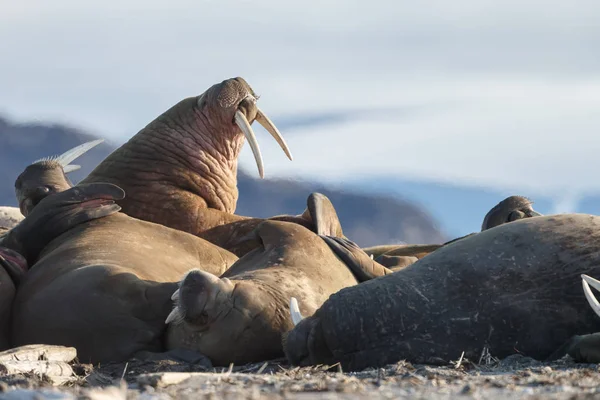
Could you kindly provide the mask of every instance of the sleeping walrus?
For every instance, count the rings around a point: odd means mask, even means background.
[[[468,359],[476,359],[486,347],[492,355],[502,358],[517,352],[538,359],[546,359],[571,336],[600,331],[600,321],[587,304],[579,282],[580,274],[600,275],[600,217],[580,214],[565,214],[524,219],[495,227],[445,246],[401,271],[341,290],[333,295],[311,316],[304,319],[286,336],[285,351],[290,363],[302,365],[341,363],[347,371],[375,367],[403,360],[420,363],[445,363],[459,358],[462,352]]]
[[[167,346],[171,348],[184,347],[196,350],[210,358],[213,364],[219,365],[240,364],[271,359],[283,356],[282,335],[293,327],[293,322],[288,313],[289,297],[298,297],[305,315],[310,315],[332,294],[343,288],[385,273],[384,269],[360,268],[351,270],[329,247],[318,235],[300,225],[281,221],[264,221],[257,226],[253,232],[256,248],[241,258],[219,278],[199,270],[192,270],[182,279],[179,289],[174,293],[175,307],[166,322],[170,323]],[[308,208],[317,224],[316,229],[324,235],[340,235],[341,227],[333,206],[323,194],[313,193],[307,200]]]

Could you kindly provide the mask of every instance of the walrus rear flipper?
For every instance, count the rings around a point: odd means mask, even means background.
[[[325,195],[315,192],[310,194],[307,200],[307,208],[315,225],[315,231],[317,234],[335,237],[344,237],[342,227],[335,209],[330,200]]]
[[[355,243],[345,238],[334,237],[322,235],[319,235],[329,246],[338,257],[345,263],[360,282],[366,281],[378,277],[393,273],[394,272],[375,261],[369,256]]]

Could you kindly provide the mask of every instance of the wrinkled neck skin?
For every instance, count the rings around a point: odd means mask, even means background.
[[[126,198],[118,202],[125,213],[136,218],[158,223],[195,234],[214,226],[244,218],[231,215],[235,210],[238,196],[237,183],[237,159],[244,141],[244,136],[233,122],[228,126],[217,119],[214,125],[207,114],[195,106],[196,98],[188,98],[179,103],[152,122],[121,147],[106,158],[83,182],[108,182],[116,184],[125,190]],[[207,208],[222,212],[208,218],[203,214]]]

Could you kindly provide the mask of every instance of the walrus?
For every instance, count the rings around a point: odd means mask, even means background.
[[[534,203],[530,199],[522,196],[515,195],[506,198],[493,207],[486,215],[482,223],[481,231],[483,231],[503,224],[525,218],[537,217],[542,215],[533,209],[532,204]]]
[[[72,182],[68,179],[67,174],[80,169],[80,165],[70,164],[75,160],[104,141],[104,139],[98,139],[77,146],[57,156],[46,157],[35,161],[27,167],[17,178],[15,182],[15,192],[20,210],[23,216],[27,216],[31,211],[41,200],[49,195],[67,190],[73,186]]]
[[[340,362],[345,370],[355,370],[386,365],[404,359],[410,362],[438,364],[458,359],[463,351],[466,358],[477,359],[486,346],[492,355],[501,359],[517,352],[536,359],[545,359],[568,339],[575,335],[600,331],[600,321],[589,307],[578,283],[579,274],[600,275],[600,217],[582,214],[566,214],[523,219],[494,227],[441,248],[403,270],[344,289],[334,294],[311,316],[304,319],[287,334],[284,347],[287,358],[293,365],[330,364]]]
[[[125,360],[140,352],[162,353],[163,349],[164,320],[171,310],[171,297],[181,276],[195,266],[218,276],[237,260],[236,256],[196,236],[160,225],[136,219],[119,212],[120,206],[113,204],[124,197],[123,190],[114,185],[105,183],[81,184],[46,197],[37,204],[23,222],[9,232],[3,244],[20,251],[31,266],[20,287],[14,300],[11,337],[13,346],[37,343],[57,344],[76,347],[80,361],[93,363]],[[112,213],[91,221],[78,221],[77,216],[83,206],[91,212],[110,206]],[[40,235],[48,224],[65,226],[64,232],[56,236]],[[73,197],[91,191],[91,201],[73,201]]]
[[[365,270],[350,270],[343,261],[332,252],[328,245],[319,235],[300,225],[281,221],[263,221],[252,231],[259,246],[241,258],[220,277],[198,270],[192,270],[184,276],[173,296],[175,307],[165,322],[170,323],[166,342],[169,348],[186,347],[197,351],[208,357],[214,365],[242,364],[283,357],[282,334],[292,328],[293,322],[288,314],[290,296],[300,299],[304,314],[311,314],[333,293],[364,280],[368,279],[383,271]],[[332,205],[324,195],[312,193],[307,202],[317,226],[316,230],[322,234],[334,236],[340,234],[341,226]]]
[[[0,247],[0,351],[6,350],[10,347],[9,343],[11,311],[14,297],[15,297],[18,283],[21,281],[28,268],[27,263],[24,257],[18,253],[8,248]]]
[[[413,244],[383,245],[368,247],[363,249],[367,254],[372,255],[378,263],[394,270],[399,270],[413,263],[440,248],[454,242],[476,234],[475,232],[461,237],[453,239],[443,244]],[[543,215],[533,209],[531,200],[525,197],[516,195],[508,197],[500,202],[489,211],[485,216],[482,224],[481,231],[487,230],[500,225],[521,219],[526,218],[534,217]]]
[[[292,155],[283,137],[275,125],[257,105],[258,96],[242,77],[225,80],[212,86],[201,95],[183,99],[155,119],[99,164],[81,183],[110,182],[124,189],[128,196],[119,202],[124,213],[135,218],[157,223],[194,234],[198,234],[215,227],[249,218],[234,214],[238,197],[237,180],[237,159],[246,138],[255,156],[261,179],[264,175],[262,157],[251,124],[256,120],[273,136],[290,160]],[[233,228],[226,233],[207,234],[207,239],[228,248],[227,244],[217,243],[221,238],[238,231]],[[261,220],[257,220],[245,233],[251,231]]]

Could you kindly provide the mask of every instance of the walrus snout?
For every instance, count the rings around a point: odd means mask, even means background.
[[[318,360],[327,359],[326,363],[334,364],[335,362],[333,355],[327,346],[323,337],[321,323],[318,317],[312,316],[304,319],[290,331],[286,332],[282,337],[282,342],[284,353],[291,365],[304,366],[314,365],[317,359],[314,355],[318,355]]]
[[[177,291],[173,294],[172,298],[175,302],[175,307],[164,322],[168,324],[172,322],[178,323],[185,322],[196,326],[197,328],[202,329],[209,325],[212,321],[220,315],[220,309],[229,303],[227,300],[233,292],[233,285],[228,278],[221,279],[214,275],[203,271],[199,269],[191,269],[184,277],[181,282]]]

